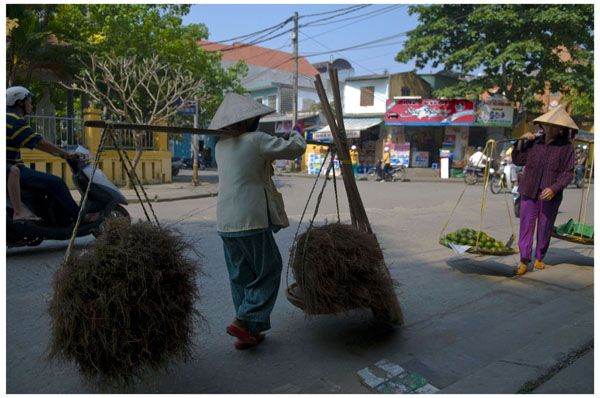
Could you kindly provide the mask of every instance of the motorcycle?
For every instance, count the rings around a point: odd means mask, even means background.
[[[383,171],[384,181],[388,182],[403,181],[407,181],[407,167],[404,165],[395,165],[387,171]],[[381,161],[379,161],[376,167],[370,169],[367,173],[367,179],[370,180],[378,181],[382,180],[379,175],[379,171],[381,168]]]
[[[172,160],[171,164],[172,176],[176,176],[178,175],[180,170],[184,168],[184,162],[178,157],[173,157]]]
[[[463,169],[463,179],[467,185],[474,185],[478,182],[484,180],[485,167],[477,167],[466,165]]]
[[[500,167],[496,170],[493,168],[490,169],[490,188],[491,192],[495,194],[500,193],[504,189],[505,189],[509,186],[506,178],[506,174],[504,171],[507,166],[507,162],[503,160],[500,163]]]
[[[513,206],[515,217],[518,218],[520,217],[520,206],[521,200],[520,195],[518,191],[518,186],[520,182],[523,175],[523,168],[519,168],[521,170],[517,169],[517,180],[516,184],[513,185],[512,194]]]
[[[583,188],[586,182],[586,180],[585,176],[589,176],[590,170],[589,166],[585,167],[580,177],[579,178],[576,171],[574,175],[572,182],[571,180],[571,184],[575,185],[579,189]]]
[[[56,199],[43,190],[24,188],[21,192],[22,202],[38,216],[43,220],[36,222],[29,221],[23,222],[13,222],[12,217],[13,211],[9,200],[7,200],[7,247],[37,246],[45,240],[70,240],[74,227],[74,223],[66,217]],[[104,230],[104,223],[108,218],[125,217],[130,221],[130,215],[123,205],[127,205],[128,201],[115,185],[103,174],[101,170],[97,169],[92,181],[84,213],[101,213],[100,218],[93,222],[79,225],[77,237],[92,235],[96,237],[100,236]],[[75,185],[83,197],[92,173],[93,166],[90,162],[90,152],[79,145],[75,151],[80,154],[79,160],[67,160],[67,164],[71,168]]]

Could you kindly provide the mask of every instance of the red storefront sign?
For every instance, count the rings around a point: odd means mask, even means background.
[[[385,125],[471,125],[473,122],[474,108],[473,102],[467,100],[457,99],[438,100],[434,99],[399,99],[395,100],[387,100],[386,104]]]

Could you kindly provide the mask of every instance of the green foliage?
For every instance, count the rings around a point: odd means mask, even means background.
[[[407,62],[415,58],[417,68],[423,68],[427,65],[469,73],[484,72],[468,82],[463,82],[436,92],[437,95],[453,96],[457,95],[468,96],[496,86],[512,101],[522,103],[526,109],[535,110],[539,105],[533,95],[543,93],[547,81],[552,92],[574,89],[582,96],[591,99],[593,94],[593,4],[553,4],[543,5],[497,4],[475,5],[471,4],[449,5],[410,6],[409,14],[418,14],[420,24],[407,34],[408,38],[404,48],[396,56],[397,62]],[[558,52],[565,48],[571,55],[570,61],[561,62]]]
[[[200,116],[212,116],[222,99],[222,91],[229,89],[240,90],[239,80],[247,71],[246,65],[238,64],[224,70],[220,64],[220,55],[206,51],[197,45],[198,41],[208,37],[208,28],[202,24],[182,25],[182,17],[189,12],[190,5],[96,4],[87,4],[69,5],[58,5],[55,26],[58,33],[85,53],[93,53],[99,55],[136,56],[139,60],[157,55],[161,62],[175,66],[180,66],[191,72],[194,77],[203,80],[204,84],[198,96],[209,99],[200,105],[203,111]]]
[[[55,6],[51,5],[46,6],[40,5],[7,5],[7,25],[10,21],[11,29],[7,32],[6,77],[6,86],[17,85],[30,85],[32,81],[39,80],[39,74],[42,70],[51,71],[53,77],[64,78],[74,71],[73,65],[65,61],[68,57],[70,48],[48,40],[51,30],[51,23]],[[47,71],[45,76],[50,76]]]
[[[228,90],[242,91],[240,80],[247,72],[246,65],[239,63],[225,70],[220,66],[220,54],[207,52],[197,45],[198,41],[208,37],[208,28],[202,24],[182,25],[182,19],[189,11],[191,5],[105,4],[60,4],[56,5],[7,5],[7,17],[18,19],[19,26],[12,29],[7,57],[7,71],[11,70],[12,51],[18,54],[19,61],[26,65],[36,62],[47,48],[47,37],[51,32],[66,45],[59,48],[49,46],[53,51],[62,50],[58,59],[68,67],[67,75],[72,76],[89,66],[79,60],[89,60],[92,53],[100,57],[112,55],[123,57],[135,55],[140,61],[157,55],[161,62],[190,71],[195,78],[203,81],[204,85],[198,96],[207,99],[202,105],[202,118],[211,117],[221,101],[223,91]],[[26,81],[22,79],[19,83],[29,85],[32,79]]]

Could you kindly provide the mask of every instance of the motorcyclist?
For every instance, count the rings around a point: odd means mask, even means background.
[[[472,154],[469,158],[469,162],[470,166],[480,168],[485,168],[487,163],[489,159],[483,152],[483,148],[480,146],[478,146],[475,153]]]
[[[37,149],[64,159],[78,160],[78,154],[66,151],[43,138],[43,136],[33,131],[25,118],[33,109],[31,92],[22,86],[13,86],[6,89],[6,119],[7,131],[6,151],[7,165],[17,166],[20,174],[20,186],[24,188],[42,189],[55,197],[70,222],[74,222],[79,212],[79,207],[72,197],[67,186],[61,178],[26,167],[21,158],[21,148]],[[83,222],[94,222],[101,216],[97,213],[85,214]]]

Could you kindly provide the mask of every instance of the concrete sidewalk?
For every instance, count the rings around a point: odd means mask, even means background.
[[[407,180],[402,182],[429,182],[452,183],[460,183],[465,184],[463,178],[456,178],[442,179],[442,178],[429,175],[432,173],[427,173],[428,175],[425,175],[417,173],[411,173],[410,170],[407,174]],[[295,177],[313,179],[317,177],[314,175],[310,175],[305,172],[292,172],[276,171],[275,174],[276,176],[287,177]],[[363,181],[367,180],[366,174],[359,174],[356,181]],[[343,177],[339,176],[340,180]]]
[[[162,184],[150,184],[143,186],[149,199],[154,202],[162,202],[209,197],[213,197],[218,195],[218,175],[216,170],[204,170],[199,172],[199,186],[193,186],[191,180],[191,170],[182,170],[180,175],[174,177],[172,183]],[[464,183],[463,179],[459,178],[445,179],[412,174],[409,173],[409,181],[403,182],[431,182],[454,183]],[[276,171],[275,177],[290,177],[311,179],[315,179],[316,175],[310,175],[305,172],[300,173],[296,173]],[[129,189],[125,187],[119,187],[121,191],[130,203],[140,203],[134,189]],[[71,190],[72,195],[76,201],[79,201],[81,196],[77,190]],[[363,175],[359,175],[358,180],[359,185],[367,177]],[[139,193],[142,199],[145,199],[140,189]]]
[[[191,180],[191,171],[188,173],[174,177],[174,182],[165,184],[160,184],[144,185],[144,189],[149,199],[154,202],[164,202],[217,196],[218,192],[218,179],[215,172],[203,172],[199,176],[199,180],[200,184],[197,186],[193,186]],[[130,203],[138,203],[140,202],[134,189],[129,189],[125,187],[118,187]],[[74,199],[79,202],[81,196],[78,190],[70,190]],[[141,199],[145,200],[143,192],[138,189]]]

